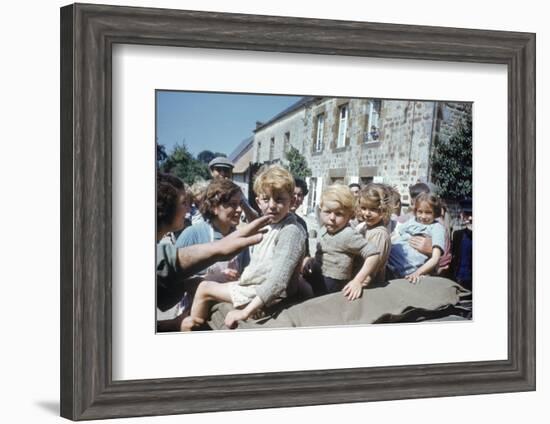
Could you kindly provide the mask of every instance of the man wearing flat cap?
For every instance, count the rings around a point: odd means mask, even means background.
[[[224,157],[216,157],[209,162],[208,166],[211,174],[213,178],[220,177],[226,179],[232,179],[234,165],[228,158]]]
[[[208,165],[212,178],[232,179],[233,175],[233,170],[234,166],[233,162],[226,157],[220,157],[215,158],[210,161]],[[250,222],[257,218],[258,218],[258,214],[249,204],[243,193],[242,193],[241,202],[241,208],[242,208],[247,221]]]

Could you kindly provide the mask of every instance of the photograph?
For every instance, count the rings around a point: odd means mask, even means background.
[[[156,333],[219,330],[230,330],[452,321],[473,320],[473,287],[472,116],[473,102],[442,100],[349,97],[164,90],[155,93],[156,186]]]

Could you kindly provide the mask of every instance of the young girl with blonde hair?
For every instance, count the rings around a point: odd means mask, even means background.
[[[390,233],[387,226],[395,206],[390,188],[384,185],[372,183],[362,189],[359,194],[356,214],[363,218],[363,223],[358,226],[357,230],[364,235],[367,241],[374,246],[379,252],[375,266],[375,270],[366,283],[375,282],[381,282],[386,281],[385,270],[391,246],[391,242]]]

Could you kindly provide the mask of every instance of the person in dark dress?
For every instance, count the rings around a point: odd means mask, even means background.
[[[472,269],[473,265],[472,258],[473,237],[472,226],[473,221],[472,214],[472,204],[471,199],[465,199],[459,203],[462,209],[461,218],[466,227],[454,232],[452,242],[452,255],[451,270],[454,280],[468,290],[472,290]]]

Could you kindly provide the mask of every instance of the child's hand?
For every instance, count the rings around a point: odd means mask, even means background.
[[[314,262],[314,258],[310,257],[307,257],[303,259],[301,271],[302,275],[308,275],[312,274],[313,270]]]
[[[239,279],[240,274],[237,270],[229,268],[227,268],[222,271],[222,274],[226,277],[227,281],[235,281]]]
[[[235,329],[237,326],[239,321],[248,319],[248,315],[242,310],[236,309],[231,311],[226,315],[225,321],[225,325],[230,329]]]
[[[406,276],[405,277],[410,283],[414,284],[418,283],[423,276],[423,275],[417,271],[413,273]]]
[[[362,293],[363,287],[362,283],[358,281],[352,280],[342,289],[342,291],[345,297],[350,301],[356,300],[357,299],[361,297]]]
[[[436,275],[444,275],[450,268],[450,266],[448,265],[446,265],[442,267],[438,267],[436,271]]]

